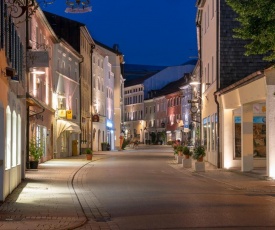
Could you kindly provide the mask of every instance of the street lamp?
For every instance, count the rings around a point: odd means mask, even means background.
[[[201,138],[201,126],[200,128],[201,120],[201,97],[200,95],[201,91],[200,87],[201,84],[199,80],[197,80],[196,76],[192,76],[189,85],[191,86],[192,94],[191,92],[192,97],[190,103],[191,101],[191,106],[190,110],[192,122],[196,123],[194,128],[196,129],[195,133],[195,137],[197,140],[196,142],[195,140],[195,145],[199,144],[200,146]]]

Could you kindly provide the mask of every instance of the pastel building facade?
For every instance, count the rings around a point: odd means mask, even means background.
[[[239,23],[235,20],[236,15],[231,8],[227,5],[225,0],[197,0],[197,28],[200,69],[198,76],[201,81],[201,142],[205,147],[207,152],[205,160],[218,167],[241,167],[243,171],[252,166],[250,165],[264,166],[267,158],[257,156],[256,152],[253,153],[253,145],[246,145],[248,149],[241,149],[245,147],[241,143],[245,140],[240,138],[242,130],[242,122],[246,115],[242,118],[243,109],[246,110],[246,102],[242,103],[244,107],[240,106],[229,115],[227,109],[225,114],[224,106],[225,100],[216,92],[221,92],[228,87],[232,88],[249,75],[267,67],[268,63],[264,62],[260,56],[244,56],[244,46],[246,42],[233,37],[233,28],[237,27]],[[259,117],[263,117],[263,113],[265,106],[261,100],[258,102],[251,100],[244,99],[252,107],[248,109],[250,116]],[[237,133],[232,133],[231,137],[236,140],[234,144],[229,139],[228,132],[224,133],[228,128],[238,130]],[[248,95],[244,97],[254,97],[252,91],[245,91],[250,89],[246,88],[241,95]],[[253,115],[253,104],[262,112]],[[246,157],[248,152],[256,157]],[[250,126],[249,136],[251,136],[253,128]],[[231,96],[230,101],[236,100]],[[256,121],[255,126],[259,126]],[[251,124],[254,123],[250,120]],[[228,146],[229,142],[231,147]]]

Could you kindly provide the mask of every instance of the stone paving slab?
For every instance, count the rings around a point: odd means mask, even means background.
[[[40,164],[38,170],[26,170],[26,179],[6,198],[5,202],[0,205],[0,229],[10,230],[17,229],[41,230],[46,229],[75,229],[81,226],[87,222],[87,219],[80,205],[71,182],[76,172],[82,167],[91,162],[85,159],[85,156],[80,156],[64,159],[56,159]],[[96,156],[95,154],[93,161],[98,160],[105,156]]]
[[[246,190],[252,192],[275,193],[275,181],[272,179],[265,176],[265,169],[256,169],[255,171],[247,172],[240,172],[240,169],[218,169],[205,161],[205,168],[206,168],[205,172],[195,172],[194,167],[194,160],[193,163],[192,168],[188,169],[183,167],[182,164],[178,164],[174,158],[172,158],[168,163],[170,166],[184,173],[188,173],[195,176],[198,176],[213,180],[219,183],[222,183],[236,189],[242,190]]]
[[[81,189],[83,182],[85,185],[85,167],[92,167],[83,155],[64,159],[56,159],[40,164],[38,170],[28,170],[26,173],[26,178],[14,191],[11,195],[7,197],[5,202],[0,205],[0,229],[10,230],[17,229],[27,230],[62,229],[76,229],[80,230],[93,229],[107,229],[118,230],[119,228],[115,222],[111,221],[109,214],[102,208],[100,203],[92,193],[88,190]],[[195,176],[198,176],[214,180],[219,183],[223,183],[234,188],[257,192],[265,192],[275,196],[275,184],[274,180],[267,180],[263,179],[262,174],[248,173],[240,173],[236,170],[224,170],[218,169],[206,163],[206,172],[197,173],[192,169],[184,169],[181,164],[177,164],[172,156],[168,163],[170,166],[183,173]],[[95,154],[93,158],[93,163],[109,156],[102,151],[99,155]],[[84,169],[80,175],[76,174],[80,168]],[[171,151],[168,147],[166,151]],[[73,178],[75,183],[72,185]]]

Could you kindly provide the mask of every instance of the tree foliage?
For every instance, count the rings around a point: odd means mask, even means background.
[[[240,22],[240,27],[234,29],[234,37],[243,39],[248,41],[247,45],[245,46],[246,50],[246,55],[260,54],[264,56],[263,60],[270,61],[275,61],[275,0],[226,0],[227,4],[238,14],[236,20]]]

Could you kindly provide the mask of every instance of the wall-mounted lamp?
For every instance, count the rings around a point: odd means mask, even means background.
[[[18,82],[19,82],[19,78],[17,74],[16,76],[16,72],[15,69],[8,67],[6,67],[5,70],[0,69],[2,70],[1,71],[2,75],[6,77],[10,77],[11,81]]]
[[[33,74],[45,74],[45,71],[41,70],[38,70],[33,68],[33,69],[30,70],[30,73]]]
[[[195,85],[193,86],[201,84],[200,82],[196,80],[192,80],[189,84],[191,85]]]

